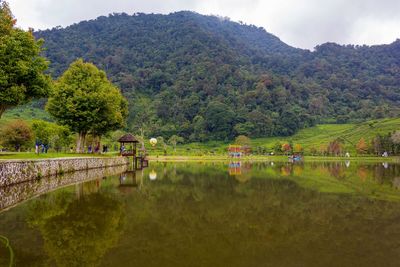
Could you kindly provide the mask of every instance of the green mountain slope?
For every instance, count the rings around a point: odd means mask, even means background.
[[[322,145],[326,145],[330,142],[338,138],[342,140],[345,150],[353,154],[354,155],[356,151],[355,147],[358,141],[363,137],[368,144],[378,134],[384,135],[400,130],[400,118],[396,118],[392,119],[384,119],[368,121],[360,123],[348,124],[323,124],[301,130],[292,136],[286,137],[276,137],[258,138],[252,139],[252,147],[255,151],[259,147],[265,148],[265,151],[269,152],[273,151],[273,148],[277,142],[283,143],[287,142],[291,142],[294,144],[301,144],[307,154],[309,154],[312,147],[316,148],[318,150]],[[176,155],[183,155],[186,153],[199,155],[213,151],[218,154],[226,154],[226,150],[230,142],[214,142],[194,143],[178,146]],[[157,151],[160,154],[162,154],[161,146]]]
[[[369,121],[355,124],[331,124],[317,125],[313,127],[301,130],[297,133],[289,138],[260,138],[253,141],[253,146],[264,146],[271,147],[278,141],[282,141],[282,142],[291,140],[294,143],[302,144],[307,151],[312,147],[319,148],[320,145],[325,145],[337,138],[343,139],[346,149],[352,152],[355,152],[355,146],[360,139],[363,138],[368,142],[372,140],[377,134],[385,135],[392,132],[400,129],[400,118],[396,118],[394,119],[385,119]]]
[[[127,130],[136,131],[142,127],[148,135],[168,137],[177,134],[189,141],[228,140],[241,133],[254,137],[291,135],[304,128],[323,122],[331,121],[341,123],[396,116],[400,115],[400,40],[389,45],[375,46],[341,46],[329,43],[318,46],[315,52],[293,48],[282,42],[275,36],[256,26],[242,24],[213,16],[205,16],[190,12],[178,12],[167,15],[147,14],[116,14],[78,23],[68,27],[36,32],[35,36],[45,39],[46,55],[51,62],[51,71],[54,77],[59,76],[73,60],[80,57],[92,62],[107,72],[112,81],[120,87],[130,103],[130,113]]]

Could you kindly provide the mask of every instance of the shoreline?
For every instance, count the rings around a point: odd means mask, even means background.
[[[0,164],[3,164],[7,162],[33,162],[49,160],[97,159],[117,159],[122,157],[116,154],[98,154],[94,155],[86,154],[73,154],[75,153],[67,154],[63,153],[57,154],[56,153],[50,154],[37,155],[32,153],[22,153],[20,154],[16,153],[4,154],[0,153]],[[228,156],[220,155],[195,156],[193,155],[169,155],[165,156],[159,155],[149,155],[147,158],[151,161],[264,161],[268,162],[273,161],[288,161],[288,156],[284,155],[264,156],[257,155],[240,157],[241,158],[233,158]],[[304,156],[303,161],[346,161],[391,162],[400,162],[400,156],[381,157],[375,156],[370,156],[365,156],[342,157],[326,156]],[[10,157],[16,155],[16,157]]]
[[[149,156],[148,158],[150,162],[154,161],[155,162],[182,161],[180,162],[189,161],[257,161],[261,162],[263,161],[267,162],[278,161],[288,161],[288,156],[249,156],[238,158],[233,158],[226,156]],[[324,161],[354,161],[377,162],[400,162],[400,157],[376,157],[372,156],[354,157],[340,157],[318,156],[304,156],[303,162]]]
[[[120,157],[71,157],[67,158],[58,158],[36,159],[20,159],[0,161],[0,187],[24,182],[51,176],[64,175],[62,174],[78,171],[94,169],[115,167],[129,164],[128,158]]]

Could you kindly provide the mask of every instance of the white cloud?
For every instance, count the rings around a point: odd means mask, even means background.
[[[264,27],[268,31],[274,34],[289,44],[297,47],[312,48],[317,45],[328,41],[337,42],[343,44],[374,44],[389,43],[400,37],[400,17],[397,12],[400,8],[400,0],[327,0],[323,1],[317,0],[204,0],[149,0],[143,1],[111,0],[9,0],[13,12],[18,20],[18,25],[24,28],[31,27],[38,29],[50,28],[58,25],[65,26],[84,20],[91,19],[114,12],[124,12],[131,14],[136,12],[153,13],[168,13],[183,10],[191,10],[204,14],[211,14],[231,17],[235,21],[241,20],[246,23]]]

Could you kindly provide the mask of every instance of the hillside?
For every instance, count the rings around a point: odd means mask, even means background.
[[[228,140],[241,133],[254,137],[291,135],[302,129],[323,122],[341,123],[396,116],[400,115],[400,39],[390,45],[372,46],[341,46],[329,43],[318,46],[314,52],[293,48],[284,43],[277,37],[256,26],[240,24],[227,19],[188,12],[178,12],[167,15],[147,14],[116,14],[78,23],[68,27],[36,32],[36,37],[45,39],[46,55],[51,62],[51,72],[56,79],[74,59],[80,57],[92,62],[105,71],[114,83],[120,87],[130,103],[130,113],[127,129],[135,132],[140,128],[145,129],[147,135],[168,137],[174,134],[182,136],[187,141]]]
[[[322,145],[326,145],[330,142],[338,138],[342,140],[345,150],[354,155],[356,152],[355,146],[360,139],[364,138],[369,145],[371,141],[378,133],[382,136],[400,129],[400,118],[393,119],[384,119],[368,121],[360,123],[348,124],[323,124],[301,130],[292,136],[286,137],[278,137],[258,138],[252,139],[252,149],[256,152],[258,148],[263,148],[267,152],[271,152],[277,142],[283,143],[288,142],[295,144],[301,144],[307,154],[309,154],[312,147],[319,149]],[[178,145],[176,155],[192,154],[197,155],[207,154],[212,151],[217,154],[226,154],[226,150],[230,142],[219,142],[214,141],[210,142]],[[161,156],[163,152],[161,147],[158,147],[157,152]]]
[[[318,149],[321,145],[325,145],[337,138],[339,138],[343,140],[345,148],[349,151],[355,153],[355,146],[360,139],[363,138],[369,143],[378,134],[385,135],[400,129],[400,118],[396,118],[394,119],[385,119],[369,121],[355,124],[331,124],[317,125],[313,127],[301,130],[293,136],[289,138],[260,138],[253,141],[253,146],[262,146],[271,147],[278,141],[284,142],[287,141],[291,141],[294,143],[298,143],[303,145],[306,151],[313,147]]]

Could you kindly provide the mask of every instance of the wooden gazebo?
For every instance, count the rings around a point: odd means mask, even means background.
[[[145,157],[145,155],[141,156],[137,156],[137,143],[140,143],[139,142],[136,138],[136,137],[131,134],[127,134],[123,136],[117,141],[121,144],[120,147],[120,155],[128,157],[131,156],[133,157],[133,161],[135,169],[141,169],[148,166],[148,161]],[[127,150],[125,146],[126,144],[130,144],[130,148],[128,149]]]
[[[136,157],[136,144],[140,142],[136,139],[136,137],[131,134],[125,134],[125,135],[120,138],[119,138],[118,142],[121,144],[120,147],[120,155],[123,156],[131,156]],[[125,146],[127,144],[131,144],[130,149],[127,150]]]

